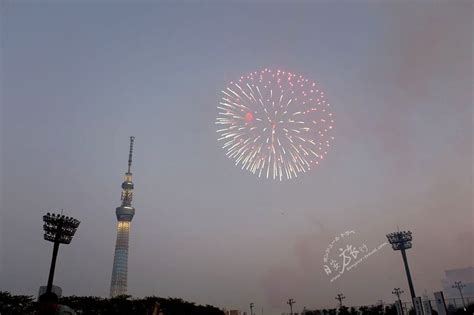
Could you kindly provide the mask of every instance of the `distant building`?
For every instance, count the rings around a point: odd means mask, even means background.
[[[242,315],[241,311],[237,310],[226,310],[224,311],[225,315]]]
[[[466,296],[474,296],[474,267],[467,267],[467,268],[447,270],[445,272],[445,279],[441,280],[444,293],[445,297],[452,298],[460,296],[458,288],[452,288],[452,287],[456,281],[461,281],[464,286],[463,290],[463,294],[466,298]]]

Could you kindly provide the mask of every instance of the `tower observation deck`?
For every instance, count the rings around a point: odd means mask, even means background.
[[[130,224],[135,213],[135,209],[132,205],[133,192],[134,186],[132,179],[131,167],[132,161],[134,139],[133,135],[130,139],[130,144],[128,164],[128,170],[125,174],[125,179],[122,184],[121,205],[116,208],[117,226],[117,234],[114,257],[110,293],[111,297],[122,295],[127,293],[128,258]]]

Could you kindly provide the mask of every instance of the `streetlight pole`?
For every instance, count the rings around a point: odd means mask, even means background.
[[[254,303],[252,303],[254,302],[250,303],[250,315],[253,315],[253,311]]]
[[[464,310],[466,310],[466,307],[464,299],[462,292],[462,288],[466,287],[467,286],[461,283],[463,282],[459,281],[455,281],[455,284],[451,287],[453,288],[457,288],[459,290],[461,297],[463,305]]]
[[[412,232],[408,231],[399,231],[392,233],[386,235],[388,240],[392,246],[394,251],[400,250],[402,255],[408,282],[411,295],[413,301],[416,296],[409,268],[406,254],[406,250],[412,248]]]
[[[400,295],[405,292],[399,288],[394,288],[394,291],[392,291],[392,294],[396,295],[398,300],[401,302]]]
[[[394,291],[392,291],[392,294],[396,295],[399,303],[400,305],[401,311],[403,315],[403,311],[402,302],[400,296],[400,295],[405,292],[399,288],[394,288]]]
[[[47,286],[46,293],[51,293],[52,289],[57,257],[60,244],[69,244],[71,241],[80,223],[81,222],[71,217],[67,217],[63,215],[59,214],[52,214],[48,213],[43,216],[44,226],[43,224],[44,232],[44,239],[54,243],[53,250],[52,259],[48,278],[48,282]]]
[[[290,298],[287,302],[287,303],[290,307],[290,315],[294,314],[293,313],[292,309],[292,305],[295,304],[295,300],[292,298]]]
[[[343,305],[342,300],[346,298],[342,293],[340,293],[334,298],[339,301],[339,307],[342,307]]]

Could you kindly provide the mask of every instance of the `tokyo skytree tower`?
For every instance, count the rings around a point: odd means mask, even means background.
[[[122,185],[122,190],[121,197],[122,205],[116,208],[117,224],[117,234],[114,258],[110,291],[110,296],[113,297],[125,294],[127,293],[127,281],[128,259],[129,236],[130,228],[130,224],[135,213],[135,208],[131,205],[132,201],[134,185],[132,181],[132,176],[131,169],[134,137],[130,137],[130,146],[128,164],[128,170],[125,174],[125,179]]]

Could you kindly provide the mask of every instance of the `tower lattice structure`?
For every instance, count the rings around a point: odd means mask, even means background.
[[[114,258],[110,291],[110,296],[113,297],[125,294],[127,293],[128,260],[129,236],[131,222],[135,213],[135,209],[132,205],[133,193],[134,185],[132,181],[132,175],[131,171],[134,137],[130,137],[130,146],[128,164],[128,170],[125,174],[125,179],[122,184],[121,205],[116,208],[117,226],[117,234]]]

